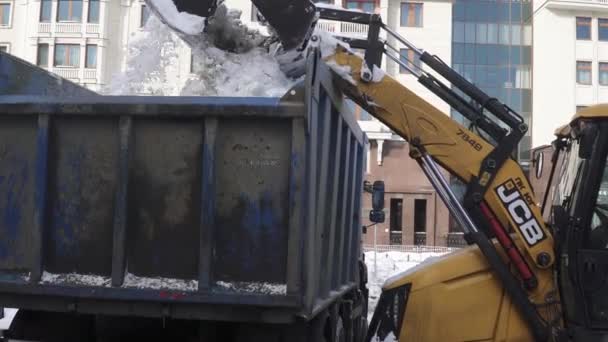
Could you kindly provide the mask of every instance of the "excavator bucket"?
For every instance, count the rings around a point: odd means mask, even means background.
[[[305,45],[312,32],[316,17],[316,9],[313,3],[309,0],[252,0],[253,4],[257,7],[259,12],[278,37],[285,51],[299,48]],[[215,11],[222,1],[214,0],[145,0],[149,6],[163,22],[183,37],[187,42],[191,44],[195,43],[191,33],[185,32],[168,17],[174,14],[163,10],[162,4],[168,2],[172,1],[179,12],[183,12],[201,17],[208,18],[212,17]]]
[[[179,12],[185,12],[202,17],[208,17],[212,15],[215,10],[217,6],[217,0],[173,0],[176,7]]]

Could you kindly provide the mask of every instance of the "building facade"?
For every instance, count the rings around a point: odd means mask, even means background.
[[[550,143],[554,138],[553,133],[556,128],[567,123],[579,108],[608,101],[608,2],[603,0],[570,0],[566,1],[554,0],[546,1],[534,0],[534,100],[533,107],[536,118],[533,127],[533,146],[539,146]]]

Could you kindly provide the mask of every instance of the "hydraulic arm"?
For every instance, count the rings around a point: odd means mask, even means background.
[[[369,15],[370,26],[365,59],[340,46],[333,55],[324,56],[325,62],[333,68],[344,92],[368,112],[410,143],[412,157],[416,159],[461,227],[468,242],[476,244],[485,256],[537,340],[546,340],[549,332],[545,323],[528,296],[538,288],[538,272],[547,272],[554,262],[553,239],[546,227],[534,198],[532,189],[521,167],[510,157],[527,130],[523,118],[498,100],[489,96],[450,68],[437,57],[420,50],[384,25],[377,15]],[[479,134],[461,125],[389,76],[383,74],[379,67],[381,53],[416,75],[418,81],[445,101],[470,121]],[[400,59],[396,48],[379,38],[381,28],[387,32],[388,41],[397,41],[417,53],[421,61],[469,97],[468,101],[433,75]],[[467,185],[467,192],[462,202],[455,196],[437,164]],[[517,248],[510,234],[512,228],[525,243],[523,252]],[[501,258],[490,237],[495,237],[503,248],[508,264]]]

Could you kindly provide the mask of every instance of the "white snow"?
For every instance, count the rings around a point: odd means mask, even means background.
[[[373,82],[377,83],[381,82],[384,78],[386,74],[385,74],[384,70],[375,65],[374,64],[373,75]]]
[[[286,284],[267,283],[261,282],[239,282],[235,283],[229,282],[217,281],[216,285],[222,288],[238,292],[257,293],[275,295],[286,295],[287,291]]]
[[[162,13],[163,18],[167,21],[167,24],[184,33],[194,35],[202,33],[205,27],[205,18],[184,12],[179,12],[172,0],[149,0],[151,5],[160,13]]]
[[[121,75],[116,75],[105,92],[110,95],[202,96],[252,96],[281,97],[297,82],[286,77],[280,68],[276,59],[267,52],[265,48],[257,46],[263,40],[259,34],[244,28],[238,17],[241,12],[229,10],[221,6],[208,26],[209,33],[201,36],[200,44],[192,47],[193,59],[192,73],[186,77],[180,77],[179,60],[180,51],[187,51],[186,44],[173,32],[169,29],[155,16],[151,16],[143,30],[135,35],[129,44],[126,70]],[[221,45],[225,48],[231,47],[236,53],[218,49],[213,45]]]
[[[340,65],[335,62],[336,61],[331,60],[327,62],[328,66],[344,79],[356,86],[356,82],[352,76],[351,73],[351,67],[347,65]]]
[[[153,278],[141,277],[128,273],[127,273],[124,280],[123,287],[128,288],[148,289],[159,290],[163,289],[167,290],[190,291],[198,291],[198,281],[158,277]]]
[[[18,311],[18,309],[10,308],[4,308],[4,318],[0,319],[0,331],[4,331],[9,329],[12,322],[14,318]]]
[[[107,277],[74,273],[62,274],[55,274],[44,271],[40,283],[43,284],[63,284],[82,285],[86,286],[109,287],[111,284],[111,279]]]

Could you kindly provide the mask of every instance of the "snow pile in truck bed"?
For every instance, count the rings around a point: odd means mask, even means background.
[[[192,47],[193,58],[192,73],[180,77],[180,53],[187,53],[188,47],[177,35],[157,18],[152,15],[141,32],[137,32],[129,43],[126,69],[122,74],[114,76],[109,86],[104,92],[109,95],[202,96],[254,96],[279,97],[286,93],[295,83],[282,73],[275,58],[269,54],[265,48],[258,46],[264,38],[259,32],[244,29],[239,19],[240,12],[231,11],[221,6],[215,16],[208,24],[208,34],[201,35],[200,43]],[[215,45],[241,52],[234,53],[219,49]]]
[[[95,275],[89,275],[73,273],[65,274],[55,274],[44,271],[40,283],[43,284],[66,284],[88,286],[105,287],[109,287],[111,284],[111,279],[108,277],[99,276]]]
[[[216,285],[224,289],[230,290],[238,292],[254,293],[274,295],[286,295],[287,289],[286,284],[281,284],[258,282],[239,282],[233,283],[229,282],[217,281]]]
[[[195,280],[188,280],[168,278],[158,277],[153,278],[141,277],[128,273],[127,273],[124,280],[123,287],[128,288],[148,289],[159,290],[163,289],[168,290],[190,291],[192,292],[198,290],[198,282]]]

